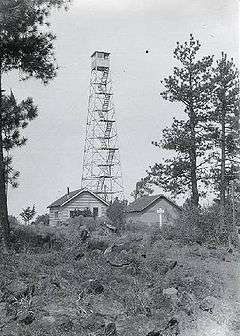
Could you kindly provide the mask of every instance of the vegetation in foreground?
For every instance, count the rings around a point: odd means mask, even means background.
[[[125,336],[208,335],[214,332],[223,335],[238,335],[240,330],[239,317],[239,295],[236,281],[237,277],[239,253],[231,248],[217,246],[215,241],[208,240],[196,242],[199,237],[193,228],[181,233],[181,225],[178,229],[179,234],[166,228],[149,232],[133,225],[115,233],[106,228],[106,220],[78,217],[57,228],[39,224],[27,226],[13,224],[11,234],[11,248],[13,253],[0,258],[0,323],[1,335],[27,335],[64,335],[103,336],[118,335]]]

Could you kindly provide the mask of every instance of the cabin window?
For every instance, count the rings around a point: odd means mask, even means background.
[[[93,214],[94,220],[97,216],[98,218],[98,214],[99,210],[98,207],[94,207],[93,210]]]
[[[58,219],[59,215],[59,213],[60,212],[56,211],[54,213],[54,218],[57,219]]]
[[[88,208],[81,209],[77,209],[70,211],[70,218],[73,218],[81,216],[86,217],[92,217],[92,213],[90,209],[91,208],[86,207]]]

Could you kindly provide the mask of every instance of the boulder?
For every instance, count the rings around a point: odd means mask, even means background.
[[[163,289],[163,294],[167,296],[176,296],[178,294],[178,290],[177,289],[173,287],[170,287],[166,289]]]
[[[207,296],[207,297],[203,299],[200,303],[199,308],[204,311],[206,311],[210,313],[212,313],[217,301],[217,299],[216,298],[211,296]]]
[[[93,311],[95,313],[102,316],[115,318],[120,315],[125,313],[125,309],[121,303],[116,300],[113,300],[109,298],[107,298],[102,295],[96,295],[98,296],[93,296],[88,304],[88,305]]]

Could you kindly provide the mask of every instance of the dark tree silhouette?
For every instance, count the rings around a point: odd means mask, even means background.
[[[66,1],[40,0],[36,1],[24,0],[3,0],[0,4],[0,98],[0,216],[1,228],[0,237],[6,250],[8,243],[9,234],[8,213],[7,207],[6,182],[6,163],[4,159],[4,141],[3,137],[4,121],[4,116],[2,90],[2,76],[12,70],[18,70],[22,79],[25,80],[32,77],[39,79],[45,84],[55,77],[57,72],[57,66],[54,54],[54,46],[53,44],[55,37],[49,29],[49,23],[47,19],[53,6],[60,6],[66,3]]]
[[[187,119],[181,120],[174,119],[172,126],[163,130],[163,136],[160,142],[153,141],[153,144],[167,150],[174,151],[175,155],[172,159],[168,159],[159,164],[157,163],[150,169],[149,174],[153,183],[176,195],[190,190],[192,204],[198,207],[199,199],[199,190],[198,181],[203,179],[204,171],[202,166],[205,162],[204,158],[205,152],[208,147],[208,143],[204,128],[204,124],[206,119],[206,112],[210,109],[209,96],[212,88],[211,75],[211,68],[213,61],[213,56],[207,56],[197,60],[197,56],[201,45],[199,41],[194,39],[193,35],[190,35],[190,40],[182,44],[178,42],[174,54],[174,58],[182,64],[182,68],[174,67],[173,74],[161,82],[166,89],[160,94],[164,99],[173,102],[178,102],[184,107],[184,111]]]

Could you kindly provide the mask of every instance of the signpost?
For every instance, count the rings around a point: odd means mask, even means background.
[[[159,227],[161,228],[163,223],[163,219],[164,209],[160,208],[156,210],[158,211],[157,212],[159,216]]]

